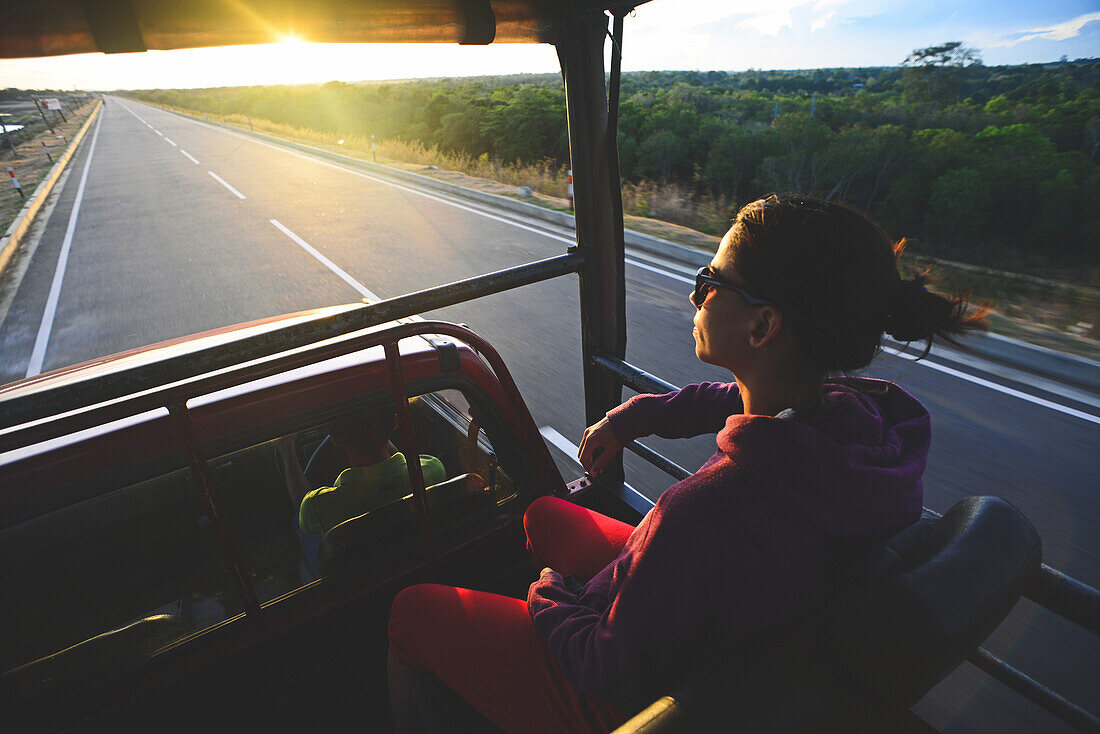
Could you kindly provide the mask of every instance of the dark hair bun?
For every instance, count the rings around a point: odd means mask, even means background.
[[[948,299],[927,290],[928,273],[920,273],[902,281],[897,270],[897,260],[904,248],[904,239],[896,244],[865,214],[846,204],[798,195],[774,195],[745,206],[737,215],[729,240],[735,266],[754,293],[778,305],[796,338],[804,364],[816,374],[857,369],[867,366],[878,351],[884,330],[900,341],[931,340],[935,335],[949,339],[965,330],[984,327],[987,308],[970,314],[965,296]]]
[[[885,323],[885,332],[897,340],[907,342],[925,340],[930,344],[934,336],[939,336],[949,341],[955,342],[953,337],[968,330],[987,328],[988,307],[981,307],[972,312],[965,294],[949,298],[928,291],[925,285],[931,281],[927,272],[914,273],[913,278],[900,281],[897,303]]]

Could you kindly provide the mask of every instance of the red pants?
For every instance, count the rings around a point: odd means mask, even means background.
[[[403,590],[394,600],[389,620],[390,653],[399,663],[422,670],[429,670],[488,719],[509,733],[607,732],[625,721],[626,717],[601,701],[579,694],[566,679],[531,620],[524,600],[464,589],[423,583]],[[586,580],[615,559],[634,527],[557,498],[543,497],[532,503],[524,517],[527,545],[536,568],[550,567],[562,574]]]

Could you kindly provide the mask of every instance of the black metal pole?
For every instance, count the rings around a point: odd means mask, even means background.
[[[584,3],[574,0],[562,4],[561,33],[556,46],[565,83],[574,192],[577,249],[587,260],[580,273],[581,340],[586,422],[591,426],[621,401],[621,384],[592,364],[592,355],[601,354],[622,358],[626,348],[624,239],[617,162],[617,155],[608,147],[615,145],[615,131],[609,129],[608,107],[603,67],[603,50],[607,29],[607,16]],[[621,454],[606,466],[604,472],[605,480],[623,482]]]
[[[0,118],[0,134],[8,143],[10,150],[14,157],[17,153],[13,143],[12,136],[8,134],[5,123]],[[0,115],[1,118],[4,115]]]
[[[47,126],[51,133],[55,132],[46,115],[41,105],[39,100],[36,98],[32,98],[35,103],[36,107],[40,114],[44,122]]]

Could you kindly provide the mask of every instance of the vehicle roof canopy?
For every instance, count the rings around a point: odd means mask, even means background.
[[[279,42],[291,36],[305,41],[335,43],[396,42],[483,44],[495,42],[522,43],[556,43],[560,15],[570,8],[586,11],[625,11],[647,0],[190,0],[176,3],[163,0],[8,0],[0,5],[0,57],[19,58],[98,52],[116,53]]]

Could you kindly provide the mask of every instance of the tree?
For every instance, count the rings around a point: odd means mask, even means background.
[[[904,96],[911,101],[930,103],[945,103],[958,99],[967,69],[981,65],[981,56],[977,50],[963,46],[961,41],[954,41],[934,46],[915,50],[902,62],[903,70],[902,84]]]
[[[989,184],[982,174],[970,168],[949,170],[933,184],[928,211],[925,219],[928,229],[948,242],[953,244],[961,242],[971,245],[986,232],[989,224],[989,210],[992,197]]]
[[[663,184],[669,183],[671,170],[676,162],[684,157],[685,147],[682,141],[672,132],[668,130],[662,129],[654,132],[641,144],[640,151],[641,167],[645,173],[658,176]]]
[[[843,130],[830,144],[824,155],[826,187],[832,182],[827,198],[836,198],[857,203],[864,209],[870,209],[874,203],[887,189],[908,149],[908,137],[903,128],[893,125],[884,125],[876,128],[866,128],[857,126]]]
[[[976,64],[981,64],[981,56],[977,50],[963,46],[961,41],[954,41],[935,46],[914,50],[901,64],[907,67],[964,67]]]
[[[825,124],[805,113],[780,114],[773,124],[769,134],[771,148],[781,152],[765,159],[760,166],[761,183],[766,191],[791,191],[812,192],[818,190],[823,181],[825,164],[822,153],[834,136],[832,130]]]
[[[502,160],[531,162],[548,158],[560,162],[568,160],[568,142],[565,124],[565,108],[564,93],[560,91],[522,86],[509,95],[498,89],[499,97],[508,101],[504,104],[496,104],[487,110],[480,130],[491,143],[497,156]]]
[[[717,138],[711,148],[704,170],[704,174],[709,185],[713,190],[726,195],[736,197],[747,175],[758,164],[762,148],[761,141],[758,136],[740,126],[732,126]]]

